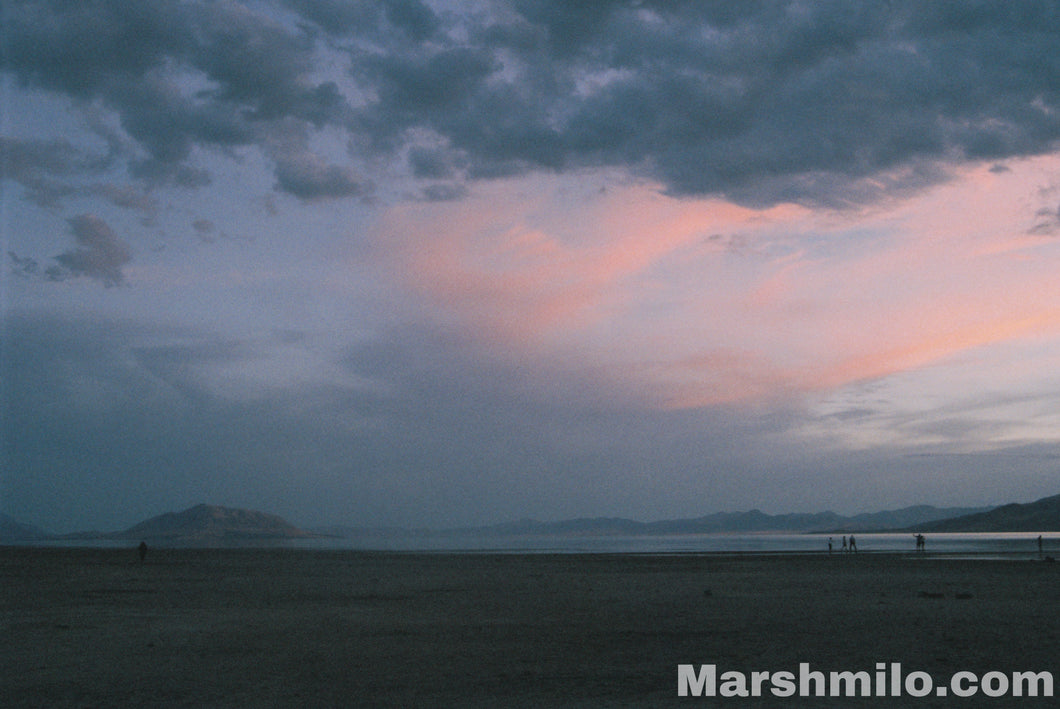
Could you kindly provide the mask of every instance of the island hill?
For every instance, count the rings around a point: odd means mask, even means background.
[[[200,504],[179,512],[169,512],[141,522],[123,531],[110,533],[88,532],[51,536],[50,539],[71,541],[94,539],[144,541],[155,544],[182,546],[206,546],[247,543],[272,542],[318,536],[294,526],[278,516],[257,511]]]
[[[181,512],[166,513],[140,523],[120,533],[120,538],[163,541],[172,540],[185,542],[199,540],[233,541],[306,538],[313,535],[294,526],[278,516],[256,511],[200,504]]]
[[[547,522],[527,520],[488,526],[437,530],[389,528],[328,527],[303,530],[274,515],[256,511],[200,504],[180,512],[168,512],[116,533],[86,532],[55,535],[0,514],[0,542],[71,541],[99,539],[136,541],[175,546],[201,546],[278,543],[283,541],[319,537],[359,538],[393,536],[553,536],[661,535],[770,532],[779,533],[921,532],[926,533],[975,532],[1060,532],[1060,494],[1024,504],[1013,503],[993,508],[939,508],[923,505],[846,517],[832,512],[772,515],[757,511],[717,513],[697,518],[643,522],[620,518],[586,518]]]

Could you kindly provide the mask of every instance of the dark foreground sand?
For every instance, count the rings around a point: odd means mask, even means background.
[[[152,550],[141,567],[133,550],[0,548],[0,705],[14,707],[576,707],[641,706],[822,707],[1055,706],[1055,699],[915,698],[677,698],[677,664],[717,664],[720,671],[797,671],[800,661],[822,670],[874,670],[876,662],[901,662],[905,671],[925,670],[944,682],[955,671],[1049,670],[1060,680],[1060,565],[1028,560],[945,559],[913,554],[718,556],[401,554],[291,550]]]

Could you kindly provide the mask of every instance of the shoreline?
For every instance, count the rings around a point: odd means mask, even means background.
[[[247,552],[282,552],[316,554],[359,554],[413,556],[417,555],[434,556],[485,556],[628,557],[657,557],[754,558],[758,559],[803,557],[812,558],[857,558],[864,557],[931,560],[964,559],[1055,562],[1057,557],[1035,551],[1017,550],[985,550],[903,551],[888,549],[868,549],[851,552],[839,550],[711,550],[601,550],[505,547],[487,548],[455,548],[433,549],[429,548],[391,549],[348,547],[291,546],[279,544],[260,544],[172,545],[161,543],[148,544],[150,550],[163,551],[213,552],[218,551]],[[135,550],[137,545],[132,542],[105,545],[57,543],[33,542],[0,543],[0,555],[7,551],[30,550],[110,551]]]

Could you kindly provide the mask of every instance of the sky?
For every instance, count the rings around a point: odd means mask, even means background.
[[[1060,492],[1060,10],[1052,2],[561,2],[557,0],[14,1],[3,3],[0,61],[0,512],[53,531],[112,530],[202,502],[274,512],[299,525],[444,527],[593,516],[657,520],[741,510],[857,513],[912,505],[973,506],[1029,501]]]

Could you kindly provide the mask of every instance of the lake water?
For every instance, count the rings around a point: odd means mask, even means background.
[[[528,553],[632,553],[659,554],[708,553],[827,553],[829,536],[833,542],[833,553],[841,555],[841,535],[784,533],[725,534],[560,536],[495,536],[441,535],[377,536],[354,538],[319,538],[250,543],[231,546],[298,548],[328,550],[405,551],[486,553],[495,552]],[[930,554],[974,555],[984,557],[1037,558],[1037,532],[1025,533],[955,533],[926,535],[926,552]],[[902,552],[916,553],[914,535],[907,533],[856,534],[859,553]],[[34,542],[38,546],[132,548],[135,544],[128,541],[104,540],[68,540],[60,542]],[[1044,554],[1060,557],[1060,533],[1043,533]]]
[[[307,548],[403,551],[435,551],[549,553],[713,553],[730,552],[753,553],[827,553],[829,536],[833,542],[833,553],[841,553],[842,535],[753,533],[746,534],[639,535],[633,536],[536,536],[514,537],[482,536],[429,536],[315,539],[289,542],[284,545]],[[936,554],[1021,555],[1037,557],[1037,533],[952,533],[926,535],[926,552]],[[907,533],[856,534],[858,552],[915,552],[914,535]],[[1060,533],[1043,533],[1044,553],[1060,556]]]

